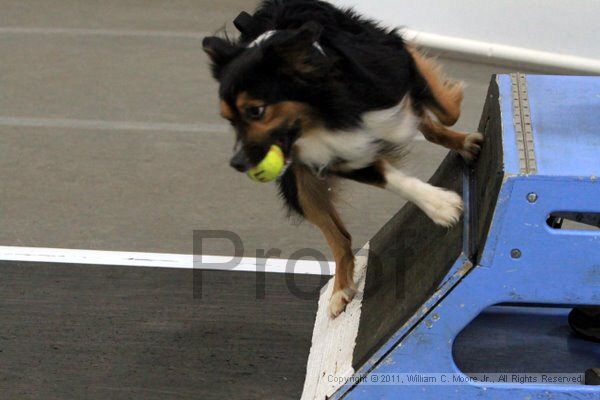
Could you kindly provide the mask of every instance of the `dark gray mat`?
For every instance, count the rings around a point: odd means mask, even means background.
[[[299,398],[302,388],[312,332],[321,277],[308,275],[258,274],[243,272],[202,272],[202,298],[194,297],[194,270],[177,269],[0,262],[0,399],[280,399]],[[300,296],[299,292],[313,292]]]

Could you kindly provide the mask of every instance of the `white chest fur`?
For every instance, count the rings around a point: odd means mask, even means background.
[[[295,142],[296,153],[300,161],[316,169],[323,169],[335,162],[339,163],[338,167],[347,170],[351,170],[363,168],[374,162],[386,144],[401,145],[408,144],[413,138],[416,132],[417,124],[417,119],[413,112],[406,96],[402,101],[392,108],[365,113],[362,117],[363,121],[362,127],[351,131],[331,131],[323,128],[307,132]]]

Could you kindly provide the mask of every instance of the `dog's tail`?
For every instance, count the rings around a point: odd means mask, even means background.
[[[414,47],[407,45],[406,47],[413,60],[414,68],[413,86],[411,89],[411,94],[416,106],[423,107],[433,113],[441,123],[447,126],[454,125],[460,116],[460,110],[463,97],[463,83],[446,78],[442,71],[440,66],[431,58],[425,56]]]

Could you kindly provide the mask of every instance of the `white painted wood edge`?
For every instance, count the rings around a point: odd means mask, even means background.
[[[307,370],[301,400],[324,400],[332,395],[354,374],[352,363],[360,319],[365,281],[369,242],[356,254],[354,278],[358,289],[355,298],[347,306],[346,310],[336,318],[332,320],[328,314],[328,306],[333,286],[333,277],[322,290],[318,304],[318,309],[313,330],[312,342],[307,365]]]
[[[332,275],[335,267],[333,262],[320,262],[313,260],[265,259],[246,257],[237,258],[225,256],[174,254],[170,253],[155,253],[91,250],[55,248],[9,246],[0,246],[0,261],[14,261],[73,264],[88,264],[110,266],[150,267],[213,270],[303,274],[322,275]]]
[[[594,59],[512,46],[429,33],[406,28],[401,30],[402,36],[407,40],[425,49],[444,53],[461,55],[472,60],[482,60],[487,63],[510,64],[518,63],[543,69],[553,69],[565,72],[593,74],[600,74],[600,59]]]

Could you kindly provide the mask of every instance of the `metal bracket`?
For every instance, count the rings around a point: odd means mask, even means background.
[[[513,117],[515,128],[517,146],[519,151],[520,174],[537,174],[537,167],[534,148],[532,128],[528,98],[525,73],[512,73],[511,78],[513,109]]]

